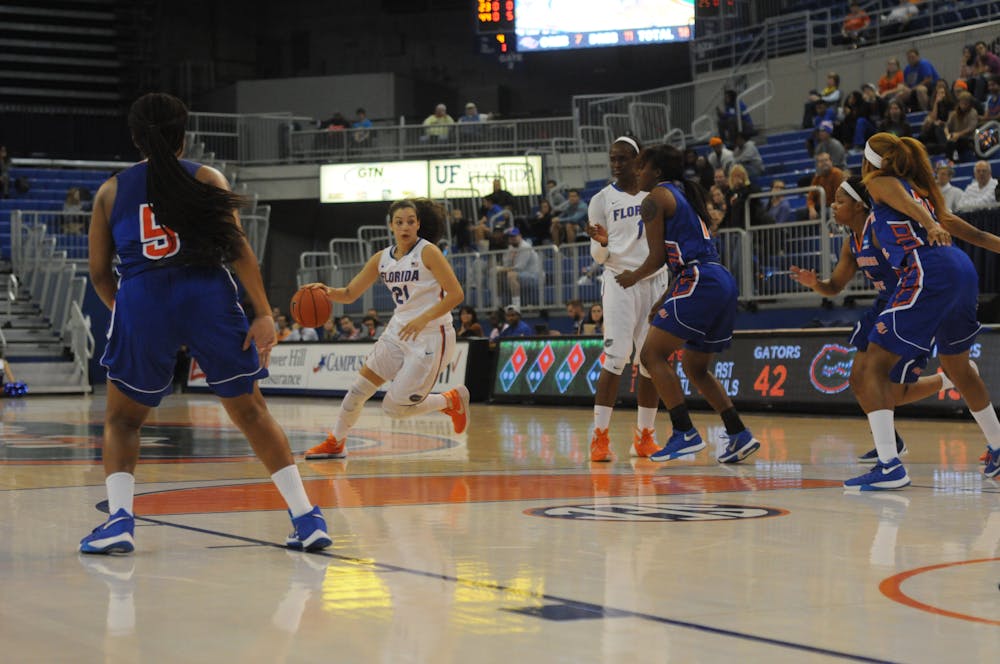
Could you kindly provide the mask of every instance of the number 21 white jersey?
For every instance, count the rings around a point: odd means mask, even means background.
[[[398,260],[393,255],[394,245],[382,250],[379,262],[379,278],[389,291],[395,304],[392,323],[401,327],[443,299],[444,291],[430,270],[422,261],[422,251],[431,244],[422,237],[407,254]],[[428,327],[443,324],[451,325],[451,316],[448,314],[428,324]]]
[[[648,247],[640,212],[641,204],[648,192],[640,191],[634,195],[621,190],[615,184],[610,184],[594,195],[588,207],[589,223],[602,225],[608,231],[608,246],[609,256],[604,264],[605,268],[616,274],[628,270],[633,270],[642,265],[648,255]]]

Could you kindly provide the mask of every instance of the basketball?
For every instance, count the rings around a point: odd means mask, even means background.
[[[302,288],[296,292],[291,301],[290,311],[294,319],[304,327],[316,328],[323,326],[330,317],[332,310],[332,306],[322,289]]]

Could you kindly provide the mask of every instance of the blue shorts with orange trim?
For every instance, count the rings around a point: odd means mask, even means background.
[[[907,360],[930,354],[932,347],[937,343],[939,355],[953,355],[967,351],[973,344],[981,326],[976,317],[978,298],[978,277],[971,259],[961,250],[952,246],[924,246],[911,253],[887,306],[879,316],[869,335],[869,341]]]
[[[242,347],[248,328],[248,321],[238,301],[236,283],[223,267],[177,266],[150,270],[122,280],[116,295],[114,309],[108,331],[108,343],[100,363],[107,369],[108,377],[119,390],[138,403],[154,408],[171,391],[177,352],[185,344],[205,373],[209,385],[220,397],[233,397],[252,392],[255,381],[267,376],[267,370],[261,367],[255,345],[244,351]]]
[[[682,272],[676,276],[668,298],[653,317],[652,325],[686,341],[685,347],[699,352],[718,353],[731,345],[739,294],[735,279],[725,267],[717,263],[687,265]]]
[[[879,298],[860,318],[848,340],[849,344],[855,346],[859,352],[866,352],[869,345],[869,336],[876,323],[879,316],[886,306],[888,301],[886,298]],[[922,374],[928,363],[929,355],[925,354],[920,357],[908,360],[902,359],[896,363],[890,372],[890,380],[895,383],[915,383]]]

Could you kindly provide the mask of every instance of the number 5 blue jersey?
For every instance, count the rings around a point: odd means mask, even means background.
[[[158,224],[149,204],[146,183],[147,163],[143,161],[117,174],[117,192],[110,219],[110,225],[115,249],[120,261],[117,270],[122,278],[127,278],[158,266],[159,261],[176,256],[181,251],[181,241],[174,231]],[[193,176],[202,165],[190,161],[180,160],[181,166]]]
[[[921,224],[886,204],[873,201],[872,213],[874,217],[873,231],[882,247],[884,254],[893,268],[898,269],[908,263],[907,258],[910,253],[921,247],[929,247],[927,231]],[[906,191],[918,204],[923,206],[935,220],[937,220],[933,204],[916,193],[905,179],[899,178],[900,183]]]
[[[664,220],[664,240],[666,252],[666,261],[673,273],[678,274],[688,265],[713,262],[719,262],[719,255],[704,221],[700,219],[694,209],[687,200],[681,188],[670,182],[665,182],[658,185],[667,189],[672,193],[676,201],[676,209],[673,216]]]

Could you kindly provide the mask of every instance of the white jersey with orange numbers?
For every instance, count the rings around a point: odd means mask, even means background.
[[[617,274],[627,270],[634,270],[642,265],[648,255],[648,246],[640,210],[643,199],[647,196],[647,192],[641,191],[635,194],[630,194],[620,189],[614,184],[610,184],[593,196],[588,208],[589,224],[603,226],[608,232],[608,257],[604,263],[605,269]]]
[[[398,330],[443,299],[444,292],[440,284],[422,260],[422,253],[426,247],[433,245],[422,237],[407,254],[398,260],[393,256],[394,246],[389,247],[382,251],[379,261],[379,279],[387,287],[395,304],[395,310],[388,328]],[[427,324],[429,328],[439,325],[451,325],[451,315],[449,313]]]

